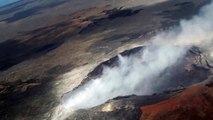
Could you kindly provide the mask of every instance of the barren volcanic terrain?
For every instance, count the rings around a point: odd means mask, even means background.
[[[19,0],[19,1],[0,7],[0,120],[213,120],[213,80],[212,76],[213,68],[213,54],[212,50],[213,36],[213,4],[211,0]]]

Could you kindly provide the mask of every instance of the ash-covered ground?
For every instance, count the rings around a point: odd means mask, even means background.
[[[212,10],[211,0],[96,0],[20,0],[20,1],[1,7],[0,8],[0,120],[61,120],[65,119],[72,120],[169,120],[212,120],[213,103],[212,74],[212,53],[211,49],[212,43],[212,13],[207,11]],[[174,46],[165,49],[165,45]],[[148,52],[143,52],[148,48]],[[128,67],[124,69],[122,65]],[[211,5],[204,8],[202,8],[207,5]],[[135,84],[133,80],[137,80]]]

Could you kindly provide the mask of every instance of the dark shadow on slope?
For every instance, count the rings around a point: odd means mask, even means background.
[[[163,21],[161,27],[161,28],[165,28],[165,27],[177,25],[181,19],[189,19],[193,16],[198,13],[201,7],[209,3],[210,1],[211,0],[206,0],[199,4],[200,5],[195,5],[195,3],[191,2],[179,2],[169,1],[156,4],[149,6],[138,6],[130,8],[115,8],[108,10],[103,11],[106,15],[103,17],[91,17],[87,19],[90,21],[92,21],[92,23],[87,26],[80,31],[79,34],[86,34],[90,33],[98,28],[103,27],[106,25],[114,23],[115,24],[120,24],[122,20],[123,19],[118,19],[121,18],[130,17],[134,18],[134,16],[141,17],[147,17],[142,13],[146,12],[150,12],[148,13],[154,15],[158,16],[162,16],[169,19]],[[163,5],[164,6],[168,6],[163,10],[162,9]],[[130,22],[136,22],[134,21],[126,21],[127,23]],[[175,6],[178,9],[174,9]],[[140,29],[142,28],[137,28]]]
[[[38,8],[34,8],[30,9],[16,13],[11,17],[7,18],[1,21],[7,21],[5,22],[10,23],[23,19],[34,15],[41,14],[41,12],[38,12],[41,10]]]
[[[60,2],[54,2],[54,3],[43,6],[35,7],[22,11],[16,13],[11,17],[7,18],[1,21],[6,21],[7,23],[11,23],[16,21],[21,20],[34,15],[42,13],[41,11],[43,10],[52,8],[65,3],[67,1],[64,1]],[[18,7],[14,9],[19,9],[19,7]],[[2,12],[5,13],[5,11]],[[10,9],[9,12],[11,11]],[[8,12],[7,10],[6,12]]]
[[[6,83],[0,84],[1,87],[0,92],[0,102],[1,100],[0,107],[0,119],[3,120],[25,119],[46,119],[50,118],[51,114],[51,110],[58,104],[58,102],[56,98],[53,85],[54,85],[53,78],[49,77],[50,78],[37,79],[33,79],[29,80],[26,82],[21,82],[20,80],[14,83]],[[49,111],[50,115],[45,116],[45,113],[48,113]]]
[[[100,18],[92,17],[87,19],[92,21],[92,23],[90,24],[85,28],[80,31],[79,34],[83,34],[88,32],[92,30],[94,27],[99,26],[115,19],[125,17],[132,16],[136,14],[137,14],[143,10],[142,8],[140,9],[139,7],[139,10],[136,6],[136,8],[124,9],[119,8],[118,10],[118,8],[114,8],[110,10],[107,10],[103,11],[106,15],[106,17]]]
[[[6,9],[4,10],[0,10],[0,15],[4,15],[12,13],[22,9],[23,8],[27,5],[33,1],[25,1],[24,3],[16,4],[19,3],[19,2],[21,1],[13,3],[14,6],[8,5],[3,7]],[[0,8],[0,9],[4,8],[2,7]]]
[[[175,20],[180,20],[180,18],[189,19],[193,18],[192,17],[192,15],[196,15],[200,10],[201,7],[205,5],[210,3],[210,0],[208,0],[206,1],[201,4],[200,3],[197,7],[194,3],[190,2],[187,2],[177,3],[173,5],[178,8],[174,9],[176,10],[172,9],[165,10],[158,14],[159,15],[161,15],[165,17],[166,18],[172,19]]]
[[[3,71],[8,69],[9,68],[26,60],[31,59],[37,58],[57,48],[62,44],[69,38],[75,34],[75,30],[73,31],[63,32],[66,31],[70,27],[68,23],[62,23],[51,26],[42,28],[29,32],[26,33],[22,36],[28,36],[29,38],[25,39],[27,40],[22,41],[22,38],[18,39],[10,40],[0,43],[0,71]]]
[[[25,60],[30,59],[41,56],[41,55],[45,54],[54,49],[60,46],[63,42],[64,41],[57,41],[49,43],[36,43],[36,41],[31,41],[24,43],[19,42],[15,40],[9,40],[5,42],[0,44],[0,71],[2,71],[6,70],[11,67]]]

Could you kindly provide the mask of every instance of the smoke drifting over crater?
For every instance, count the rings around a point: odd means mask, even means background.
[[[151,43],[154,44],[163,44],[184,45],[191,45],[198,46],[203,48],[212,44],[213,40],[213,21],[213,2],[211,2],[211,3],[203,7],[197,15],[193,17],[189,20],[181,20],[179,26],[160,33],[152,38]]]
[[[151,39],[148,44],[149,44],[139,55],[135,56],[125,57],[119,56],[119,66],[111,68],[106,67],[103,71],[103,75],[98,79],[90,80],[89,82],[75,90],[64,95],[62,99],[63,105],[66,108],[74,110],[90,108],[101,104],[105,102],[110,99],[114,98],[118,96],[123,96],[135,94],[138,95],[143,95],[152,94],[155,88],[160,86],[164,82],[156,78],[165,71],[165,69],[175,64],[183,58],[187,51],[190,46],[198,46],[206,49],[210,53],[213,36],[213,3],[207,5],[200,11],[198,15],[194,16],[191,20],[181,20],[179,26],[164,32],[160,33]]]
[[[160,75],[160,73],[168,67],[172,65],[184,55],[186,48],[167,45],[165,46],[154,46],[148,47],[141,53],[134,57],[125,57],[119,56],[119,63],[118,67],[110,68],[106,67],[103,72],[103,74],[100,78],[93,80],[80,88],[73,93],[68,94],[63,98],[66,100],[64,105],[69,108],[70,107],[74,109],[88,108],[96,106],[101,104],[112,98],[119,96],[123,96],[135,94],[139,95],[143,95],[152,93],[153,87],[157,87],[153,78],[155,78]]]

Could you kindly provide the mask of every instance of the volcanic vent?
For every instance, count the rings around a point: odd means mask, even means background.
[[[143,105],[152,104],[158,102],[176,94],[180,92],[186,88],[196,83],[200,82],[208,77],[210,73],[210,66],[207,59],[201,52],[199,48],[195,47],[184,46],[177,46],[170,45],[166,46],[143,46],[128,50],[123,52],[119,55],[112,58],[102,63],[95,68],[81,84],[71,92],[67,93],[62,97],[62,101],[63,107],[68,109],[77,110],[77,112],[69,118],[77,118],[82,115],[84,119],[89,119],[87,115],[89,114],[94,119],[117,119],[122,116],[126,119],[139,119],[141,114],[140,110],[140,106]],[[93,113],[98,111],[98,114]],[[78,110],[83,109],[85,110]]]

